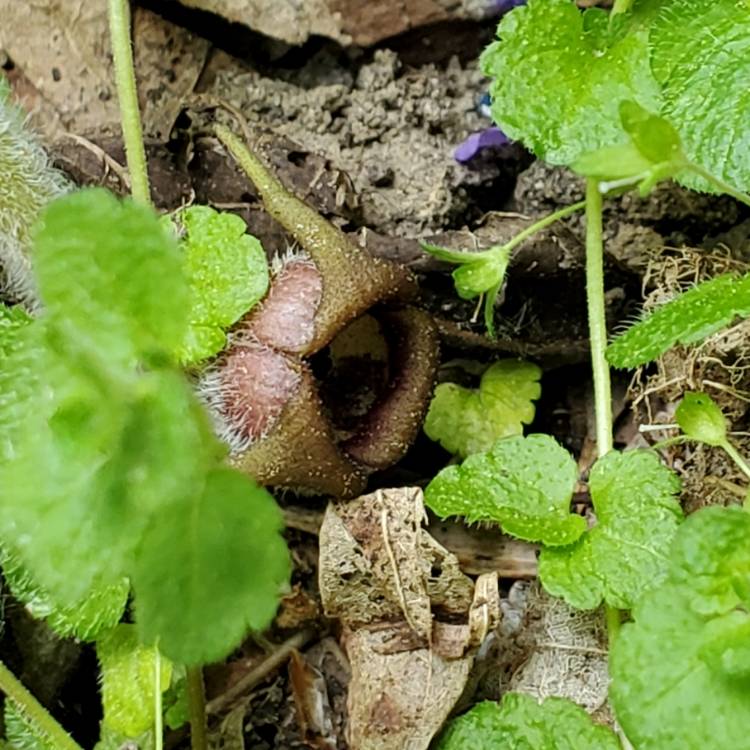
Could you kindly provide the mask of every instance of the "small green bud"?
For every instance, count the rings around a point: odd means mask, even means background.
[[[720,445],[726,442],[726,420],[720,408],[708,394],[700,392],[687,392],[676,410],[676,420],[685,435],[692,439],[711,445]]]
[[[462,299],[471,299],[500,285],[505,276],[509,261],[509,251],[499,247],[486,251],[474,261],[463,264],[454,270],[452,274],[456,290]]]

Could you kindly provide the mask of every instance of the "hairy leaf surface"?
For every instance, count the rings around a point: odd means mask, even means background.
[[[506,693],[500,705],[487,701],[476,705],[467,713],[451,722],[439,740],[436,750],[546,750],[620,750],[620,744],[614,733],[607,727],[595,725],[585,710],[567,699],[552,697],[539,704],[532,696],[519,693]]]
[[[591,9],[581,14],[575,4],[567,0],[529,0],[528,4],[506,15],[498,27],[498,39],[483,53],[482,64],[485,74],[493,78],[491,86],[493,118],[508,136],[521,141],[539,157],[552,164],[570,164],[582,154],[628,141],[619,117],[619,104],[631,99],[651,111],[659,112],[660,94],[649,65],[647,29],[628,16],[617,16],[610,25],[609,15],[600,9]]]
[[[654,360],[674,345],[696,343],[728,325],[736,318],[750,316],[750,274],[739,277],[724,275],[702,283],[661,306],[616,338],[607,348],[607,359],[613,366],[623,368],[635,367]]]
[[[652,69],[663,90],[663,114],[678,128],[688,157],[712,174],[739,189],[750,190],[750,131],[747,127],[750,113],[750,6],[741,0],[673,0],[665,4],[654,22],[650,34]],[[685,183],[701,189],[715,189],[702,179],[686,176]]]
[[[124,613],[128,598],[129,586],[127,579],[112,585],[95,587],[80,601],[66,607],[57,606],[47,592],[35,582],[17,558],[3,548],[0,552],[0,565],[4,579],[14,597],[20,601],[34,618],[46,620],[49,626],[62,637],[73,637],[83,641],[93,641],[102,633],[116,626]]]
[[[588,480],[598,523],[571,547],[543,548],[539,562],[539,574],[544,587],[552,594],[563,598],[572,606],[582,609],[593,609],[604,601],[612,607],[630,609],[645,590],[655,585],[664,577],[668,563],[668,550],[683,516],[677,497],[680,487],[678,477],[660,462],[658,455],[651,451],[640,451],[612,452],[597,461]]]
[[[678,750],[707,747],[743,747],[747,742],[750,719],[750,578],[750,514],[741,509],[712,507],[694,513],[678,532],[667,580],[641,599],[633,611],[633,623],[624,625],[609,656],[613,682],[610,694],[619,720],[629,738],[639,750]]]
[[[470,521],[498,521],[506,532],[530,541],[541,541],[548,545],[567,545],[579,538],[586,528],[584,518],[570,513],[570,504],[577,477],[577,467],[570,454],[548,435],[535,434],[527,437],[511,437],[498,440],[488,452],[471,455],[459,466],[450,466],[442,470],[427,487],[425,493],[426,505],[442,517],[461,516]]]
[[[175,515],[169,509],[151,525],[144,537],[134,581],[137,620],[143,641],[150,642],[158,638],[162,651],[176,662],[191,665],[216,661],[225,657],[250,629],[263,629],[275,614],[279,594],[289,574],[289,557],[281,532],[283,526],[282,517],[272,496],[246,477],[227,469],[217,469],[209,474],[202,494],[193,498],[190,507]]]
[[[80,357],[85,365],[114,375],[116,366],[131,366],[134,361],[169,355],[183,341],[187,327],[187,288],[181,268],[182,262],[176,241],[163,230],[152,211],[131,201],[120,201],[103,189],[87,189],[54,201],[47,209],[34,245],[33,266],[47,315],[55,319],[65,341],[60,342]]]

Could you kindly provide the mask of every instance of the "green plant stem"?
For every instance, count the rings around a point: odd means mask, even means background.
[[[560,209],[535,222],[517,234],[500,248],[506,251],[510,251],[538,232],[556,222],[574,213],[587,207],[587,200],[583,200]]]
[[[161,678],[161,656],[158,644],[155,648],[154,670],[155,669],[154,679],[155,685],[155,703],[154,707],[155,713],[154,731],[155,737],[155,750],[163,750],[163,704]]]
[[[613,449],[613,426],[612,422],[610,370],[605,355],[607,340],[604,286],[602,219],[603,198],[596,180],[588,178],[586,190],[586,279],[589,331],[594,393],[597,452],[601,457]],[[606,616],[610,646],[614,641],[620,629],[620,612],[616,609],[606,605]]]
[[[658,442],[653,444],[651,447],[653,450],[658,451],[667,447],[684,443],[690,439],[684,435],[678,435]]]
[[[711,173],[699,166],[691,163],[689,169],[713,185],[724,193],[734,198],[745,205],[750,206],[750,195],[738,190],[729,184],[711,174]]]
[[[724,440],[720,445],[735,463],[742,472],[750,479],[750,466],[746,460],[728,440]]]
[[[13,701],[21,712],[51,743],[58,750],[83,750],[13,674],[0,661],[0,691]]]
[[[137,93],[131,36],[131,17],[129,0],[109,0],[109,21],[116,87],[118,95],[123,136],[131,184],[131,193],[134,200],[150,206],[151,202],[146,159]]]
[[[198,667],[187,668],[186,679],[189,717],[191,730],[191,750],[207,750],[208,746],[207,740],[206,701],[202,669]]]
[[[611,13],[613,15],[623,13],[629,11],[633,4],[634,0],[615,0],[613,6]]]
[[[594,392],[597,451],[599,456],[603,456],[613,448],[612,426],[610,369],[605,357],[607,341],[603,267],[602,210],[602,198],[597,181],[591,178],[587,181],[586,196],[586,280],[589,330]]]
[[[520,232],[503,245],[498,245],[486,250],[475,252],[455,251],[425,243],[420,243],[423,249],[441,260],[458,265],[467,264],[488,259],[496,255],[508,254],[524,241],[543,229],[560,220],[586,207],[586,200],[575,203],[560,209],[538,220]],[[231,151],[231,147],[226,140],[226,128],[221,133],[217,127],[217,133],[219,137]]]

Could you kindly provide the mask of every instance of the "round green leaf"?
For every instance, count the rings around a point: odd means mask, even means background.
[[[450,466],[439,473],[425,489],[425,504],[442,517],[463,516],[469,521],[494,521],[500,523],[506,532],[528,541],[540,541],[548,545],[567,545],[579,538],[587,526],[583,518],[570,512],[570,504],[578,473],[575,460],[549,435],[536,434],[525,437],[511,437],[498,440],[488,452],[471,455],[459,466]]]

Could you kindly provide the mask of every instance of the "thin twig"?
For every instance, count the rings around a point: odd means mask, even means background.
[[[208,702],[206,708],[207,714],[216,714],[221,712],[265,679],[288,659],[293,651],[301,648],[315,636],[315,629],[306,629],[297,633],[284,642],[271,654],[222,694]]]
[[[115,173],[125,189],[130,192],[131,188],[131,184],[127,169],[97,144],[84,137],[74,133],[64,133],[63,136],[75,142],[85,148],[102,161],[105,170],[103,178],[106,178],[110,170]]]

